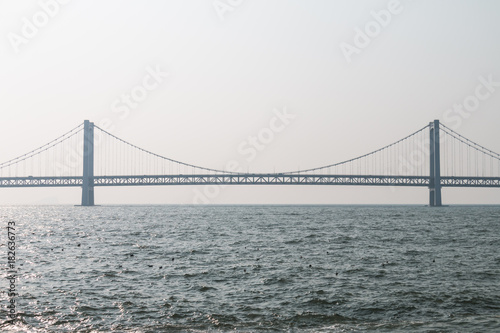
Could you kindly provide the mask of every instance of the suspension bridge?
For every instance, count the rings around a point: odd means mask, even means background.
[[[100,186],[194,185],[346,185],[369,186],[402,186],[425,187],[429,188],[429,206],[442,206],[442,187],[500,187],[500,155],[468,139],[436,120],[406,137],[372,152],[345,161],[309,169],[276,173],[246,173],[214,169],[186,163],[148,151],[117,137],[86,119],[82,124],[52,141],[29,152],[0,164],[0,188],[15,187],[82,187],[82,206],[94,206],[94,188]]]

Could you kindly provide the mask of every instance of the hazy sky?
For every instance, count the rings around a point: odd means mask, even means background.
[[[149,150],[186,162],[213,168],[223,168],[228,160],[237,160],[245,169],[256,172],[316,167],[352,158],[391,143],[424,126],[434,119],[439,119],[465,136],[500,153],[500,41],[500,2],[496,0],[415,0],[387,1],[369,0],[108,0],[104,1],[84,0],[0,0],[0,111],[0,161],[8,160],[51,140],[87,119],[99,124],[107,123],[114,134]],[[427,204],[428,189],[400,188],[238,186],[223,188],[211,203],[404,203]],[[193,203],[196,187],[149,187],[96,188],[96,203]],[[79,204],[81,195],[80,188],[58,189],[0,189],[0,204],[62,203]],[[277,109],[290,113],[289,124],[250,162],[237,150],[241,143],[270,125]],[[444,189],[444,203],[500,203],[500,189]],[[452,108],[476,94],[482,79],[491,80],[490,92],[473,111],[458,113]],[[134,92],[137,99],[126,101],[123,96]]]

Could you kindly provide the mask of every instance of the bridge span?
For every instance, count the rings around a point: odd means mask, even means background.
[[[500,155],[464,137],[435,120],[423,128],[398,141],[370,153],[342,162],[305,170],[276,173],[251,173],[231,172],[192,165],[159,155],[138,147],[117,137],[86,120],[83,124],[51,142],[28,153],[0,164],[0,188],[13,187],[82,187],[82,206],[94,206],[94,187],[105,186],[159,186],[212,185],[288,185],[397,186],[427,187],[429,191],[429,206],[442,206],[442,187],[471,187],[500,188]],[[95,139],[94,130],[99,131],[99,141]],[[24,172],[30,175],[18,175]]]

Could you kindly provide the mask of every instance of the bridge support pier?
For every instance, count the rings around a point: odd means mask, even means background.
[[[439,120],[434,120],[434,122],[431,122],[429,126],[430,130],[430,169],[429,198],[429,206],[434,207],[438,207],[442,206],[441,187],[440,162],[440,124]]]
[[[94,173],[94,123],[84,120],[84,136],[83,159],[83,176],[82,193],[82,197],[81,206],[94,206],[94,185],[93,181]]]

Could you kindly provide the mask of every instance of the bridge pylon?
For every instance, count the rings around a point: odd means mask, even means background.
[[[94,206],[94,123],[88,120],[84,120],[84,136],[83,159],[83,174],[82,195],[82,199],[81,206]]]
[[[438,207],[442,206],[441,185],[441,179],[440,156],[440,124],[439,120],[434,120],[434,122],[431,122],[429,126],[430,130],[430,171],[429,194],[429,206],[434,207]]]

